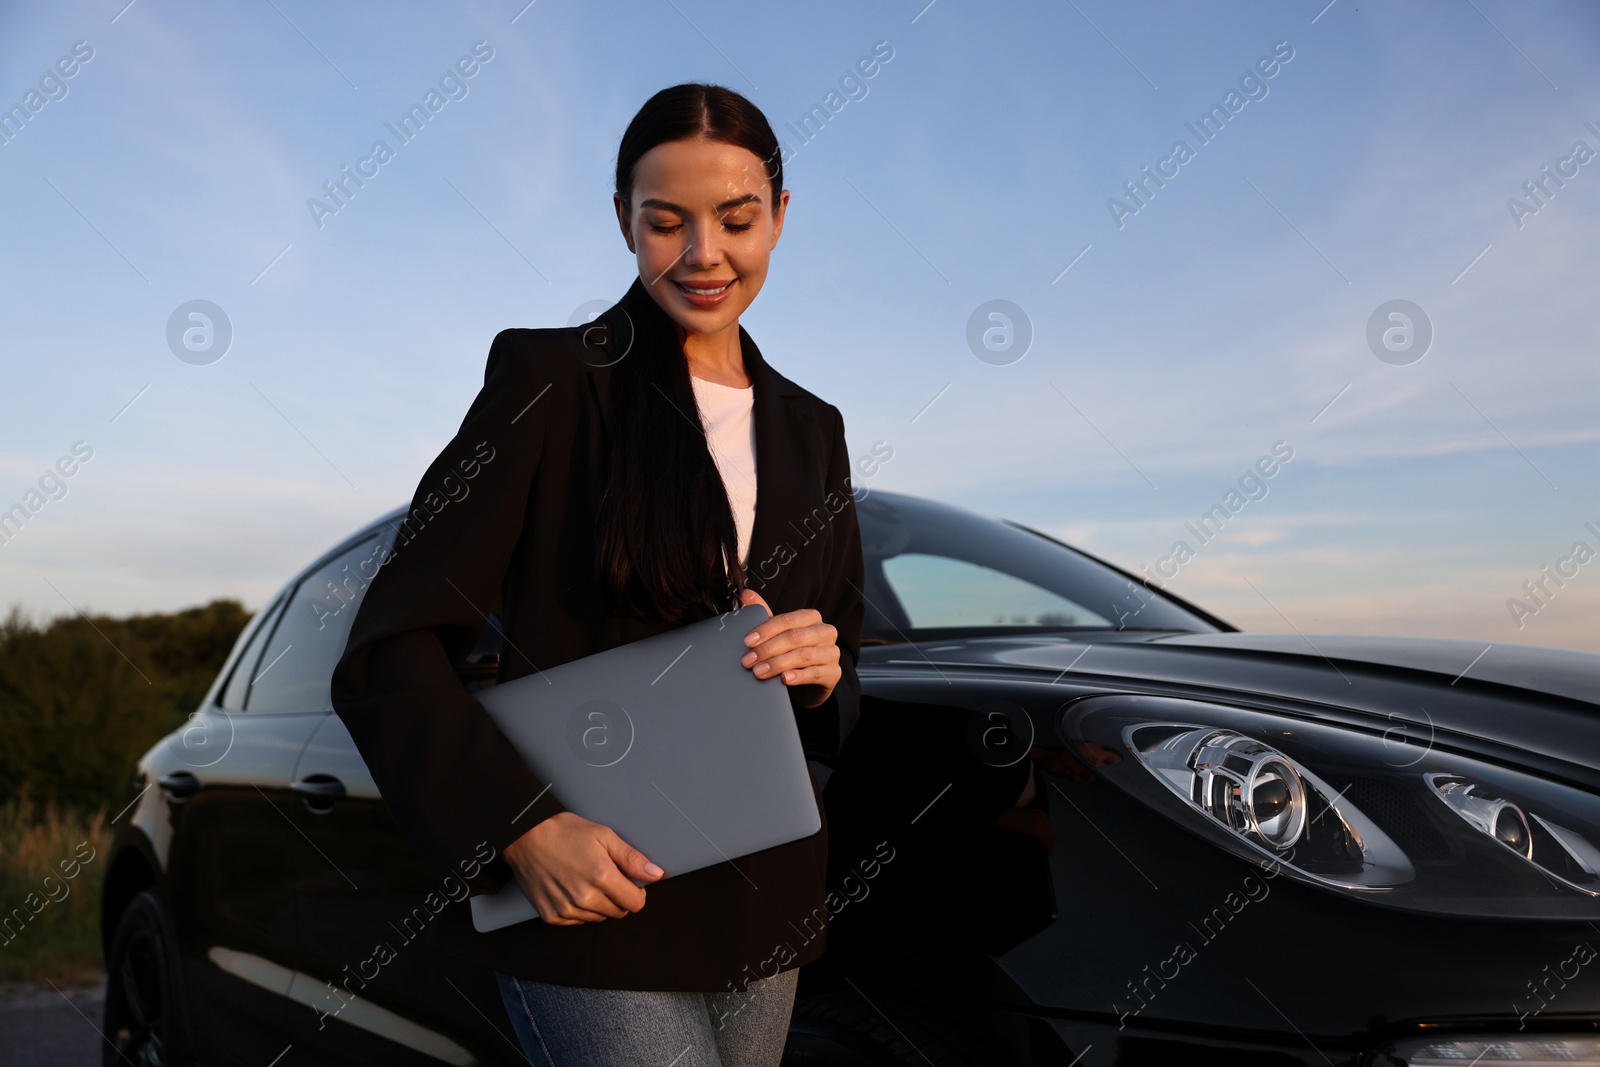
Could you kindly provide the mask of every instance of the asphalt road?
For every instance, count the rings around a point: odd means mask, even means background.
[[[98,1031],[104,1004],[105,983],[103,977],[96,985],[53,988],[48,984],[20,986],[0,986],[0,1067],[96,1067],[100,1064],[104,1043]]]

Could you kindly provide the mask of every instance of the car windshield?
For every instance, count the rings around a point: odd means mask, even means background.
[[[1143,630],[1215,632],[1223,626],[1110,566],[1031,531],[948,506],[875,490],[858,503],[866,574],[863,644],[981,635],[1082,630]]]

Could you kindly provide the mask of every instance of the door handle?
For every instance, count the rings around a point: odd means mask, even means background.
[[[337,801],[347,796],[347,790],[341,781],[332,775],[316,774],[293,782],[290,787],[291,792],[301,797],[309,811],[319,814],[327,813]]]
[[[202,782],[194,775],[186,770],[163,775],[158,778],[158,785],[175,801],[183,801],[202,788]]]

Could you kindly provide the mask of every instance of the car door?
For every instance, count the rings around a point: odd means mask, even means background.
[[[330,1029],[340,1024],[378,1040],[371,1053],[382,1062],[395,1062],[386,1050],[400,1044],[449,1063],[494,1062],[517,1051],[504,1038],[512,1032],[491,973],[435,951],[426,939],[445,908],[466,908],[464,883],[436,875],[398,830],[341,718],[329,713],[302,754],[296,773],[298,784],[326,791],[304,794],[296,820],[328,865],[307,869],[295,886],[304,969],[317,977]]]
[[[465,885],[442,883],[397,828],[343,722],[332,710],[330,681],[364,591],[384,555],[378,538],[371,537],[338,554],[299,585],[263,655],[263,663],[277,662],[254,687],[249,702],[252,711],[313,715],[316,725],[293,770],[289,815],[300,850],[299,861],[289,867],[298,931],[293,999],[307,1009],[308,1039],[353,1059],[387,1063],[484,1061],[466,1048],[501,1040],[480,1014],[487,1005],[505,1022],[493,976],[432,951],[420,940],[444,906],[465,907],[449,898],[465,896]]]
[[[214,699],[194,713],[151,759],[152,776],[166,799],[171,845],[168,864],[169,897],[181,947],[208,1011],[197,1013],[197,1025],[225,1033],[256,1026],[282,1009],[281,976],[293,957],[298,941],[293,896],[284,872],[300,861],[304,847],[290,817],[295,799],[290,790],[295,762],[318,722],[315,715],[247,711],[246,697],[263,664],[262,654],[289,598],[281,596],[259,615]]]

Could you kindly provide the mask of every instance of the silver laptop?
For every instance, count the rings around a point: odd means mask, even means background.
[[[609,827],[672,877],[812,835],[822,826],[790,701],[781,678],[759,679],[741,663],[744,635],[771,616],[760,604],[745,607],[481,690],[474,694],[531,768],[568,810]],[[471,897],[474,927],[482,933],[538,916],[536,910],[513,880],[497,893]]]

